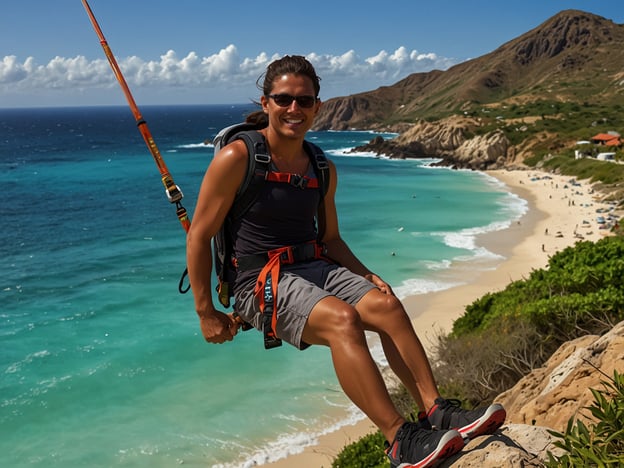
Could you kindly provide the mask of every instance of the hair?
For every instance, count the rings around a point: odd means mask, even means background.
[[[257,87],[262,91],[264,96],[268,96],[272,91],[274,82],[283,75],[287,74],[291,74],[307,76],[312,81],[315,92],[315,96],[318,96],[320,89],[320,80],[313,66],[305,57],[296,55],[291,56],[287,55],[282,58],[274,61],[268,66],[266,72],[257,79],[256,83]],[[262,84],[261,81],[264,76]]]
[[[287,55],[272,62],[267,68],[266,72],[261,75],[256,82],[256,86],[261,90],[264,96],[268,96],[271,92],[275,81],[284,74],[291,74],[307,76],[312,81],[316,97],[320,93],[320,78],[317,74],[313,66],[305,57],[298,55]],[[264,126],[268,126],[268,116],[262,111],[256,111],[247,116],[246,121]]]

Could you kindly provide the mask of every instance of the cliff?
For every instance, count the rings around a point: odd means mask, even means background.
[[[490,170],[508,167],[515,160],[515,151],[502,131],[496,131],[481,135],[471,137],[467,136],[473,128],[479,127],[479,123],[475,119],[453,116],[436,122],[419,121],[395,139],[391,140],[385,140],[381,137],[374,138],[369,144],[355,148],[353,152],[364,151],[399,159],[412,158],[438,158],[442,161],[433,164],[437,165],[478,170]]]
[[[496,400],[504,405],[508,414],[506,424],[494,435],[477,438],[469,443],[462,452],[445,461],[441,466],[457,468],[471,467],[488,468],[513,467],[539,467],[547,458],[547,452],[562,453],[553,446],[553,438],[548,432],[548,428],[564,433],[570,417],[591,421],[591,413],[585,409],[594,400],[590,389],[604,390],[602,383],[617,370],[624,372],[624,322],[620,322],[603,336],[585,336],[564,344],[543,366],[527,375],[511,389],[499,396]]]

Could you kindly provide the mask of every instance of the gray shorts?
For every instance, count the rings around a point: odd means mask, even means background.
[[[328,296],[335,296],[354,307],[366,293],[375,288],[373,283],[343,267],[320,260],[308,262],[282,266],[278,283],[277,302],[277,328],[276,333],[279,338],[300,349],[305,349],[310,345],[302,341],[302,333],[309,316],[313,308],[319,301]],[[249,286],[236,291],[235,298],[235,309],[242,319],[262,331],[262,315],[259,308],[259,301],[254,295],[255,282],[251,282]]]

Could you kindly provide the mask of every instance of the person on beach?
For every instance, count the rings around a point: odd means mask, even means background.
[[[339,382],[347,396],[373,421],[387,439],[386,453],[393,467],[427,467],[461,450],[466,439],[492,433],[504,423],[506,414],[502,405],[496,404],[474,410],[463,410],[457,402],[441,398],[428,359],[403,306],[388,284],[360,261],[341,237],[335,203],[337,173],[335,165],[329,160],[329,188],[324,198],[318,189],[305,189],[300,185],[267,181],[252,206],[237,222],[232,231],[233,251],[239,267],[234,284],[235,314],[227,314],[216,309],[212,302],[211,283],[212,262],[211,241],[224,222],[247,170],[248,156],[244,141],[236,140],[220,149],[210,164],[203,180],[187,241],[188,270],[201,330],[206,342],[219,344],[232,341],[241,324],[239,317],[263,331],[263,309],[266,280],[263,265],[240,268],[250,256],[279,263],[272,298],[276,313],[272,326],[276,337],[302,350],[311,345],[328,346]],[[247,121],[262,122],[266,125],[260,132],[264,137],[274,171],[312,180],[316,177],[303,141],[320,108],[320,79],[310,62],[301,56],[286,56],[269,64],[261,85],[260,110],[248,117]],[[418,421],[407,421],[394,406],[381,374],[369,350],[365,335],[369,331],[377,333],[390,366],[413,396],[420,410]],[[316,240],[319,212],[324,213],[323,239]]]

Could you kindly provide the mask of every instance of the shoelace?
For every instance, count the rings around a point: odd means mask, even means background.
[[[442,423],[443,427],[459,427],[471,421],[471,418],[478,416],[474,411],[461,408],[461,401],[457,399],[449,399],[438,405],[438,407],[442,412]]]
[[[396,443],[400,444],[399,447],[400,449],[398,454],[400,459],[402,459],[405,453],[405,451],[411,447],[423,447],[425,440],[430,433],[425,430],[414,427],[407,426],[402,432],[396,439]]]
[[[458,399],[446,399],[442,405],[438,405],[440,409],[447,410],[448,408],[451,412],[464,411],[461,407],[461,401]]]

